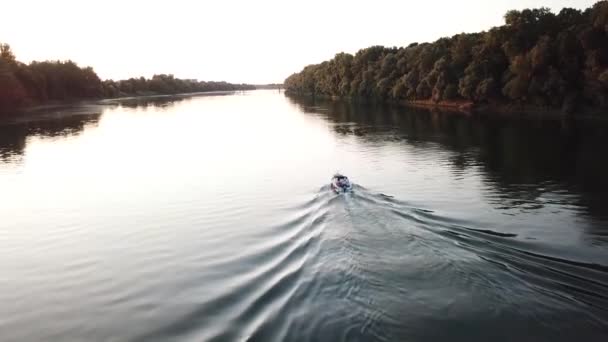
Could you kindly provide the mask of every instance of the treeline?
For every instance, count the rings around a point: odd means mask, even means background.
[[[141,95],[170,94],[213,91],[226,91],[255,89],[253,85],[179,79],[171,75],[154,75],[151,79],[139,78],[117,81],[110,80],[102,81],[91,67],[82,68],[72,61],[56,61],[34,62],[27,64],[18,61],[8,44],[0,44],[0,108],[11,108],[22,105],[52,101],[60,101],[82,99],[90,99]]]
[[[600,1],[584,11],[565,7],[556,15],[546,8],[508,11],[505,16],[505,25],[493,28],[486,32],[456,35],[450,38],[442,38],[433,43],[412,44],[404,48],[375,46],[360,50],[354,55],[339,52],[332,60],[309,66],[287,78],[284,83],[287,91],[301,94],[360,98],[384,101],[409,101],[486,104],[511,104],[553,107],[569,111],[582,106],[595,108],[608,107],[608,1]]]
[[[167,94],[172,94],[215,91],[224,91],[247,90],[257,89],[254,85],[240,84],[233,84],[225,82],[209,82],[176,78],[172,75],[160,74],[162,75],[155,75],[150,79],[146,79],[142,77],[118,81],[108,80],[102,82],[103,93],[105,97],[114,97],[134,95]]]

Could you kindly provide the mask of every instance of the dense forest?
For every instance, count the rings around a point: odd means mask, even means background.
[[[359,51],[354,55],[339,52],[333,59],[319,64],[306,66],[301,72],[293,74],[284,81],[287,92],[311,95],[356,98],[378,101],[420,102],[430,104],[504,105],[550,107],[568,112],[575,109],[608,107],[608,1],[600,1],[584,11],[566,7],[556,15],[546,8],[508,11],[504,17],[505,24],[480,33],[459,34],[449,38],[442,38],[432,43],[414,43],[402,48],[374,46]]]
[[[139,78],[133,78],[117,81],[110,80],[102,81],[91,67],[82,68],[72,61],[50,61],[25,63],[19,62],[7,44],[0,44],[0,108],[11,108],[22,105],[55,101],[117,97],[139,95],[170,94],[212,91],[247,90],[256,88],[252,85],[221,82],[209,82],[179,79],[171,75],[154,75],[151,79]]]

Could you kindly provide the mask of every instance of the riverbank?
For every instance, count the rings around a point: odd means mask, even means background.
[[[9,108],[0,108],[0,118],[5,117],[10,117],[24,113],[28,113],[60,107],[78,105],[110,105],[114,103],[122,103],[126,101],[140,101],[160,99],[172,99],[170,98],[181,99],[195,96],[228,95],[242,91],[249,91],[247,90],[215,90],[211,91],[169,94],[161,94],[152,92],[148,92],[135,94],[122,94],[124,96],[93,99],[74,99],[46,101],[41,103],[39,102],[31,102],[25,103],[19,106],[13,106]]]
[[[399,104],[410,107],[445,110],[446,111],[455,111],[467,114],[489,114],[512,115],[538,115],[556,117],[591,117],[601,119],[608,119],[608,108],[586,108],[582,107],[566,111],[562,109],[545,106],[541,106],[525,104],[505,103],[493,102],[495,103],[475,103],[471,101],[442,101],[436,102],[429,100],[421,101],[400,101]]]
[[[406,101],[383,101],[353,97],[328,96],[324,95],[300,94],[290,91],[286,91],[286,95],[293,96],[315,98],[336,101],[350,101],[362,103],[375,103],[425,109],[451,113],[456,113],[468,115],[490,115],[513,116],[538,116],[554,118],[582,118],[608,120],[608,108],[597,108],[581,107],[565,111],[559,108],[526,104],[519,104],[502,102],[482,103],[476,103],[472,101],[463,100],[445,101],[420,100]]]

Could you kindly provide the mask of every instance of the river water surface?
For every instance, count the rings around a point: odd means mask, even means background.
[[[400,108],[291,98],[272,90],[188,97],[129,100],[37,109],[0,122],[0,341],[572,341],[608,341],[608,162],[604,149],[608,144],[608,127],[605,123],[528,117],[469,116]],[[355,184],[353,193],[338,196],[330,191],[328,182],[336,170],[348,175]]]

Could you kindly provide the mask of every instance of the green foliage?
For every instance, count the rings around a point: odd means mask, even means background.
[[[189,93],[194,92],[243,90],[254,89],[254,86],[243,84],[232,84],[225,82],[206,82],[194,80],[177,79],[172,75],[154,75],[150,80],[142,77],[119,81],[107,80],[102,82],[91,67],[80,67],[72,61],[55,61],[33,62],[28,65],[17,61],[9,45],[0,43],[0,109],[33,103],[38,103],[48,101],[56,101],[140,95]]]
[[[102,83],[102,92],[103,96],[108,98],[126,96],[154,95],[155,94],[174,94],[200,92],[215,91],[229,91],[254,89],[254,86],[242,84],[233,84],[225,82],[208,82],[175,78],[173,75],[162,74],[154,75],[150,80],[143,77],[117,81],[107,80]]]
[[[477,101],[488,101],[494,97],[498,94],[496,87],[496,81],[492,78],[487,78],[480,82],[476,89],[475,93],[475,97]]]
[[[449,84],[445,89],[443,95],[443,100],[450,101],[456,99],[458,95],[458,87],[454,84]]]
[[[22,104],[24,100],[25,96],[25,92],[22,86],[19,81],[12,72],[12,66],[9,61],[5,60],[4,58],[0,58],[0,107],[12,106]]]
[[[15,57],[10,47],[10,45],[6,44],[0,44],[0,58],[4,61],[10,63],[14,63],[15,61]]]
[[[505,25],[493,28],[486,32],[456,35],[450,38],[442,38],[433,43],[413,44],[403,48],[375,46],[358,51],[355,55],[343,53],[337,54],[332,60],[309,66],[287,78],[284,83],[287,91],[295,93],[328,96],[344,96],[383,101],[420,100],[445,101],[459,101],[532,104],[572,109],[576,106],[603,106],[608,104],[608,1],[599,1],[592,7],[584,11],[565,7],[556,15],[547,8],[508,11],[505,16]]]
[[[600,74],[598,78],[601,83],[608,89],[608,67],[604,72]]]

